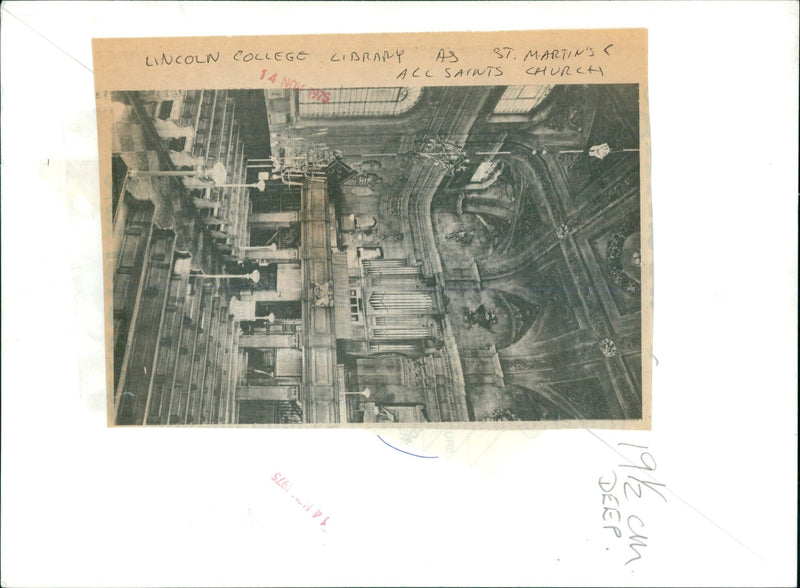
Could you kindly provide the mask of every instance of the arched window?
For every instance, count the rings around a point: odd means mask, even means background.
[[[327,102],[320,101],[317,94],[312,90],[303,89],[299,93],[299,117],[319,118],[362,117],[395,116],[409,111],[419,101],[423,88],[388,87],[386,88],[329,88],[320,90],[328,94],[329,98]]]
[[[544,100],[550,93],[553,87],[550,85],[536,85],[534,86],[509,86],[504,93],[494,109],[493,114],[525,114],[530,112]]]

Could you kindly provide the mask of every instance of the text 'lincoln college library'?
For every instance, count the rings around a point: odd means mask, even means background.
[[[120,425],[427,423],[462,421],[558,421],[580,419],[641,419],[642,413],[639,90],[637,85],[565,85],[549,86],[154,91],[113,93],[112,227],[113,327],[113,422]]]

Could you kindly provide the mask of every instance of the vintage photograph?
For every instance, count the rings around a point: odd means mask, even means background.
[[[110,247],[113,287],[113,384],[110,423],[118,425],[277,425],[493,422],[637,421],[643,418],[642,335],[643,259],[650,260],[641,236],[639,84],[306,88],[275,85],[260,89],[108,92],[111,115],[112,229]]]

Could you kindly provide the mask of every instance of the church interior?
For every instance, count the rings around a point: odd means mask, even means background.
[[[118,93],[114,98],[113,200],[114,350],[113,420],[117,424],[259,424],[621,420],[642,419],[642,247],[640,233],[640,114],[638,85],[583,85],[289,89]]]

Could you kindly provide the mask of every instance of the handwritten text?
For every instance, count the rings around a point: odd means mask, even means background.
[[[640,515],[640,509],[644,506],[644,502],[657,496],[666,503],[667,499],[662,491],[666,484],[642,479],[642,472],[654,472],[656,468],[656,461],[646,446],[635,445],[626,443],[618,443],[621,451],[642,450],[637,458],[641,464],[620,464],[617,468],[625,468],[619,476],[616,470],[599,478],[598,484],[602,493],[601,498],[603,528],[612,532],[615,539],[621,539],[623,535],[627,536],[629,558],[624,565],[628,565],[642,558],[641,549],[647,547],[648,537],[641,533],[646,526]],[[622,492],[619,497],[620,488]]]

